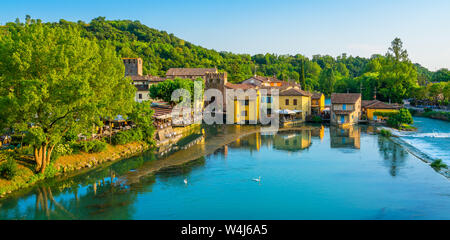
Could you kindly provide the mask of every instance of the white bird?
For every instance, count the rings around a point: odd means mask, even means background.
[[[184,179],[184,183],[187,185],[188,184],[188,180],[186,179]]]
[[[256,178],[252,180],[254,181],[259,182],[261,182],[261,176],[258,177],[260,178]]]

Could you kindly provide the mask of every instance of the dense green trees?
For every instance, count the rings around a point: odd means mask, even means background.
[[[195,101],[194,100],[194,94],[196,94],[194,89],[195,84],[193,80],[187,79],[176,78],[174,79],[167,80],[160,83],[156,84],[150,86],[150,94],[149,94],[152,99],[160,99],[166,102],[170,102],[173,105],[177,103],[172,101],[172,94],[175,90],[179,89],[183,89],[187,90],[190,94],[191,102]],[[203,94],[204,84],[203,79],[199,78],[196,82],[202,84],[200,93],[196,93],[198,94]],[[199,96],[199,99],[202,99],[202,96]]]
[[[100,118],[120,114],[125,114],[132,111],[135,88],[128,78],[124,78],[124,67],[113,46],[106,42],[100,42],[95,39],[91,40],[82,36],[82,32],[77,26],[55,27],[29,19],[26,24],[9,24],[6,32],[0,36],[0,117],[2,121],[3,127],[11,127],[17,132],[22,132],[26,134],[27,142],[34,147],[34,154],[36,162],[36,171],[44,172],[50,161],[53,149],[70,130],[79,133],[87,133],[93,129],[93,125],[101,125]]]
[[[239,82],[248,78],[254,74],[269,76],[275,76],[282,80],[300,82],[304,89],[324,92],[328,94],[332,91],[345,92],[363,92],[363,99],[372,99],[377,91],[377,97],[385,101],[399,102],[403,97],[410,97],[411,89],[416,88],[418,84],[422,86],[432,82],[445,82],[449,80],[450,72],[446,69],[442,69],[436,72],[432,72],[418,64],[411,63],[400,39],[394,39],[386,55],[375,55],[370,58],[353,57],[345,54],[335,57],[327,55],[314,55],[311,59],[299,54],[291,55],[259,54],[252,56],[245,54],[235,54],[228,52],[219,52],[201,47],[185,41],[163,31],[159,31],[145,26],[138,21],[122,20],[107,20],[103,17],[99,17],[88,23],[78,21],[77,23],[61,20],[57,23],[47,24],[56,28],[69,28],[78,29],[83,37],[90,39],[97,39],[101,42],[107,41],[114,46],[119,56],[124,57],[140,57],[144,59],[143,73],[164,76],[167,70],[172,67],[216,67],[221,71],[227,71],[229,82]],[[8,23],[18,25],[25,25],[22,23]]]

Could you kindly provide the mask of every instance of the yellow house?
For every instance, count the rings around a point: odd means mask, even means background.
[[[311,115],[311,93],[301,90],[298,86],[289,86],[279,92],[279,110],[288,110],[295,111],[299,114],[296,115],[297,119],[305,121],[306,117],[307,116]]]
[[[377,116],[374,114],[375,112],[386,113],[394,113],[398,112],[399,107],[397,106],[385,103],[378,100],[370,100],[368,101],[362,101],[362,111],[365,115],[369,121],[384,121],[389,117]]]
[[[313,93],[311,97],[311,110],[312,114],[319,115],[324,111],[325,105],[325,98],[324,94],[320,93]]]
[[[247,124],[253,122],[257,123],[259,120],[260,94],[258,88],[252,85],[246,84],[238,84],[226,83],[225,86],[226,89],[238,90],[242,90],[243,94],[233,95],[226,95],[226,104],[233,104],[234,108],[234,113],[227,113],[227,122],[232,122],[236,124]],[[255,96],[251,96],[252,90]]]

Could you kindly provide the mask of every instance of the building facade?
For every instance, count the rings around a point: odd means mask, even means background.
[[[279,110],[288,110],[295,111],[297,120],[305,121],[307,116],[311,115],[311,93],[302,90],[296,86],[290,86],[290,87],[280,90],[279,95]]]
[[[395,105],[385,103],[378,100],[374,100],[364,101],[363,99],[362,104],[362,113],[366,116],[370,123],[371,122],[382,122],[387,120],[389,118],[386,116],[381,116],[374,113],[397,113],[400,107]]]
[[[325,98],[324,94],[320,93],[312,93],[311,100],[311,111],[313,115],[321,115],[325,108]]]
[[[358,122],[361,116],[361,94],[357,93],[333,93],[331,96],[331,114],[330,123],[337,125],[350,125],[354,124]]]
[[[143,62],[141,58],[122,58],[122,60],[125,66],[125,76],[142,76],[143,74],[143,66],[142,68]]]
[[[283,85],[283,81],[279,80],[275,77],[269,77],[259,76],[256,75],[240,83],[247,84],[248,84],[256,86],[275,87],[280,87]]]

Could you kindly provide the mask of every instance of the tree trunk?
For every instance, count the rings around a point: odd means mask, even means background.
[[[42,147],[38,148],[35,148],[34,151],[34,155],[36,163],[36,166],[35,171],[38,172],[41,170],[43,164],[42,159]]]
[[[44,144],[39,147],[40,148],[35,148],[34,153],[34,155],[36,163],[36,167],[35,171],[37,172],[44,173],[47,166],[49,165],[51,157],[52,152],[55,146],[56,145],[49,146],[48,144]]]

